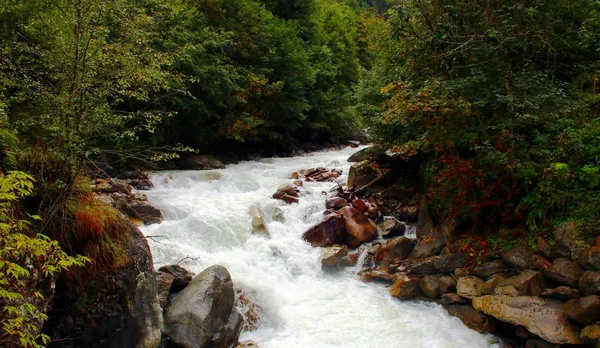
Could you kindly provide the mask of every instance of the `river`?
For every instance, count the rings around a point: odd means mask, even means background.
[[[151,247],[156,266],[175,263],[187,257],[181,264],[196,273],[209,266],[220,263],[230,271],[234,283],[262,308],[260,315],[261,327],[255,331],[242,333],[240,340],[254,340],[263,348],[471,348],[495,346],[491,337],[480,334],[464,326],[459,319],[448,316],[441,306],[416,301],[402,302],[390,296],[385,284],[361,283],[354,268],[334,274],[322,272],[320,265],[321,250],[310,246],[301,239],[302,232],[322,219],[325,199],[322,191],[328,191],[336,184],[328,183],[306,183],[301,192],[300,203],[288,205],[270,198],[280,185],[291,182],[290,173],[304,168],[323,167],[341,169],[345,175],[339,179],[344,180],[350,166],[346,160],[356,149],[347,148],[343,150],[320,152],[298,157],[267,159],[231,165],[222,170],[161,172],[152,176],[155,189],[146,192],[150,202],[161,209],[166,220],[162,223],[143,227],[142,232],[151,237]],[[251,234],[251,220],[248,208],[259,203],[266,213],[271,239]],[[285,222],[270,221],[276,207],[282,210]]]

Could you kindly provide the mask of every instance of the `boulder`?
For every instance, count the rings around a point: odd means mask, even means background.
[[[187,158],[181,165],[181,169],[194,170],[204,170],[221,169],[226,168],[224,164],[212,156],[208,155],[195,155]]]
[[[551,267],[551,264],[547,259],[540,255],[535,255],[535,253],[533,257],[534,261],[534,268],[538,270],[543,271]]]
[[[542,255],[548,258],[550,258],[552,253],[552,249],[551,247],[546,241],[543,237],[539,236],[537,238],[537,242],[538,250]]]
[[[548,297],[557,298],[563,300],[567,300],[580,297],[581,295],[579,290],[565,286],[561,286],[554,288],[545,290],[540,296],[544,297]]]
[[[303,239],[308,242],[314,247],[329,247],[335,244],[340,244],[344,242],[344,217],[338,214],[330,214],[321,222],[312,227],[302,235]]]
[[[418,221],[416,230],[417,238],[420,241],[428,237],[435,236],[435,237],[443,240],[441,234],[434,230],[434,225],[432,216],[431,216],[429,208],[426,203],[422,202],[419,210],[418,217]]]
[[[394,278],[393,274],[390,274],[386,269],[379,267],[378,267],[371,271],[371,277],[375,280],[383,281],[388,282],[393,282]]]
[[[587,270],[592,270],[596,271],[600,270],[600,246],[594,246],[584,250],[581,254],[578,259],[578,263]]]
[[[482,289],[482,293],[483,295],[487,295],[494,294],[494,291],[498,285],[502,282],[508,278],[505,275],[501,274],[497,274],[492,276],[487,280],[486,280]]]
[[[341,209],[338,211],[345,217],[344,222],[346,233],[344,237],[345,241],[343,244],[347,245],[350,248],[355,249],[367,242],[373,241],[378,236],[376,224],[365,215],[355,208],[349,206]]]
[[[406,226],[401,222],[394,218],[385,218],[381,224],[382,238],[387,239],[402,236],[406,230]]]
[[[407,265],[407,269],[408,269],[410,274],[416,274],[420,275],[429,274],[433,274],[437,272],[437,271],[434,265],[432,258],[428,258],[428,259],[413,261],[411,264]]]
[[[557,227],[555,234],[556,245],[555,246],[555,251],[560,255],[566,258],[573,259],[577,259],[580,253],[583,249],[578,243],[579,228],[576,223],[573,222],[569,223],[565,223]]]
[[[350,188],[355,187],[353,188],[359,189],[375,181],[380,179],[382,177],[381,172],[374,163],[367,161],[363,161],[351,166],[348,177],[347,186]]]
[[[342,257],[339,264],[342,267],[355,267],[358,262],[360,255],[358,252],[355,252]]]
[[[348,250],[347,246],[343,245],[343,246],[339,245],[335,245],[324,250],[323,255],[321,262],[322,266],[326,268],[333,268],[337,267],[340,262],[342,258],[348,254]]]
[[[440,301],[442,305],[459,304],[464,304],[469,302],[470,301],[462,297],[457,293],[447,293],[442,295],[441,301]]]
[[[138,201],[136,200],[131,202],[127,206],[127,213],[131,216],[135,218],[141,219],[146,225],[157,223],[161,223],[163,220],[162,214],[160,210],[149,203],[144,201]]]
[[[502,273],[506,271],[506,267],[503,262],[499,259],[483,263],[482,265],[478,266],[473,269],[473,273],[477,276],[482,278],[487,279],[497,274]]]
[[[388,265],[396,260],[402,260],[407,259],[415,245],[415,241],[411,239],[402,236],[394,239],[390,241],[384,246],[379,249],[376,254],[375,259],[375,263],[379,264],[385,261]]]
[[[192,348],[202,348],[206,347],[225,348],[235,347],[243,325],[242,317],[234,306],[235,299],[233,284],[228,271],[223,266],[212,266],[199,273],[186,288],[172,298],[170,305],[166,308],[164,332],[173,345]]]
[[[162,272],[158,272],[156,276],[157,284],[157,289],[159,301],[161,308],[165,308],[175,277],[168,273]]]
[[[326,204],[326,209],[333,209],[338,210],[344,207],[349,206],[348,202],[344,199],[340,197],[335,197],[327,199]]]
[[[458,279],[457,286],[457,294],[465,298],[472,299],[475,297],[481,296],[483,291],[484,281],[478,277],[472,276],[468,276],[470,277],[465,277]]]
[[[445,240],[439,236],[438,237],[427,239],[421,240],[415,247],[410,257],[413,258],[425,258],[436,255],[439,255],[442,250],[446,245]]]
[[[514,297],[499,295],[487,296],[474,298],[472,303],[474,308],[497,319],[511,324],[525,327],[528,331],[553,344],[579,344],[583,342],[579,335],[579,329],[566,318],[562,311],[563,305],[561,301],[552,299],[544,299],[539,297],[525,296]]]
[[[508,294],[524,296],[539,296],[547,287],[546,282],[541,272],[537,272],[532,270],[524,270],[519,275],[508,278],[498,284],[494,292],[497,294]],[[516,289],[516,294],[511,290]]]
[[[507,251],[502,254],[502,261],[508,266],[512,268],[519,269],[523,269],[534,268],[534,255],[532,251],[526,247],[522,246]]]
[[[441,273],[452,273],[455,269],[460,268],[465,266],[467,262],[467,257],[466,253],[451,253],[439,256],[433,258],[434,267]]]
[[[285,194],[282,196],[278,198],[288,204],[298,203],[300,198],[292,196]]]
[[[563,306],[563,311],[566,316],[576,322],[584,325],[588,325],[600,320],[600,296],[589,296],[570,300]]]
[[[297,198],[299,195],[298,189],[293,186],[289,184],[286,184],[279,187],[272,197],[275,199],[283,199],[284,196],[289,196]]]
[[[262,208],[257,204],[255,204],[250,207],[249,211],[251,218],[252,229],[252,233],[255,234],[270,238],[271,236],[266,220],[265,214]]]
[[[536,339],[529,339],[531,340],[527,340],[525,347],[526,348],[560,348],[559,346],[551,344],[542,340]]]
[[[255,302],[254,302],[244,289],[235,289],[235,307],[239,312],[243,319],[243,331],[253,331],[257,329],[261,326],[261,317],[265,316],[264,310]],[[256,292],[249,292],[255,296],[252,297],[256,298]]]
[[[429,275],[424,277],[419,280],[419,285],[422,291],[428,298],[435,299],[441,298],[443,294],[454,291],[456,288],[456,281],[451,276],[441,275]]]
[[[482,313],[474,308],[470,305],[462,304],[455,304],[451,305],[443,305],[449,315],[459,318],[466,326],[480,333],[490,333],[495,331],[495,320],[491,317]]]
[[[576,263],[571,261],[564,258],[558,258],[553,261],[552,265],[543,271],[544,275],[549,279],[554,281],[558,283],[570,286],[576,286],[579,279],[583,273],[583,271]]]
[[[385,150],[379,147],[375,146],[371,146],[369,147],[368,147],[358,151],[349,157],[347,161],[351,163],[361,162],[366,160],[370,160],[385,154]]]
[[[412,299],[417,297],[421,295],[418,277],[412,277],[405,274],[395,274],[394,277],[394,282],[389,291],[390,295],[404,300]]]
[[[599,341],[600,339],[600,323],[596,323],[588,326],[582,329],[581,334],[582,338],[594,341]]]
[[[178,265],[167,265],[159,268],[159,272],[162,272],[170,274],[174,277],[172,286],[171,291],[176,292],[181,290],[189,284],[193,278],[194,274],[190,272],[184,268]]]
[[[578,287],[582,294],[586,296],[595,295],[600,295],[600,272],[586,271],[579,280]]]

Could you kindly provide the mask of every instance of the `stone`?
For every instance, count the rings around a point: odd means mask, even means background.
[[[443,305],[449,315],[459,318],[466,326],[480,333],[491,333],[495,331],[495,320],[491,317],[482,313],[474,308],[470,305],[462,304],[454,304],[450,305]]]
[[[442,295],[441,302],[442,305],[459,304],[463,304],[468,302],[469,301],[462,297],[457,293],[447,293]]]
[[[576,223],[572,222],[570,223],[565,223],[557,227],[555,234],[556,245],[555,248],[558,253],[563,256],[570,259],[577,259],[580,252],[583,248],[578,245],[579,228]]]
[[[335,245],[324,250],[324,254],[321,260],[322,266],[328,268],[333,268],[337,267],[340,262],[342,258],[348,254],[348,250],[347,246],[343,245],[343,246],[339,245]]]
[[[476,276],[468,276],[470,277],[465,277],[458,279],[457,286],[457,294],[465,298],[472,299],[475,297],[481,296],[483,291],[484,281]]]
[[[534,253],[533,257],[534,261],[534,268],[537,270],[543,271],[551,267],[551,264],[547,259],[540,255],[535,255]]]
[[[285,217],[284,213],[282,209],[278,207],[276,207],[273,211],[272,220],[277,222],[284,223],[285,221]]]
[[[415,241],[411,239],[401,236],[389,241],[386,245],[380,248],[377,252],[375,258],[375,263],[378,264],[385,262],[389,264],[397,260],[402,260],[407,259],[415,245]]]
[[[395,280],[389,291],[390,295],[404,300],[413,299],[421,295],[421,292],[419,284],[419,278],[417,277],[408,276],[405,274],[401,274],[399,275],[395,275]]]
[[[344,222],[346,233],[344,237],[344,244],[350,248],[355,249],[365,243],[372,241],[378,237],[377,229],[377,225],[365,215],[358,210],[350,206],[340,209],[339,212],[345,217]]]
[[[586,296],[595,295],[600,295],[600,272],[586,271],[579,280],[578,287],[582,294]]]
[[[456,282],[453,277],[442,275],[429,275],[424,277],[419,280],[419,285],[422,291],[428,298],[435,299],[441,298],[442,295],[446,293],[451,292],[456,289]]]
[[[200,178],[200,181],[204,182],[217,181],[221,179],[222,178],[222,174],[219,172],[209,172],[205,174]]]
[[[298,203],[300,198],[292,196],[285,194],[278,198],[288,204]]]
[[[248,340],[240,342],[236,345],[236,348],[260,348],[260,346],[255,342],[251,340]]]
[[[334,245],[343,243],[344,239],[344,220],[343,216],[334,213],[329,215],[321,222],[312,227],[302,235],[303,240],[307,241],[314,247],[329,247]]]
[[[538,336],[542,339],[553,344],[579,344],[584,342],[579,336],[579,329],[566,318],[562,311],[563,303],[558,300],[529,296],[519,296],[515,297],[499,295],[489,295],[479,297],[472,299],[473,307],[478,310],[499,320],[515,325],[523,326],[530,332]]]
[[[373,281],[373,278],[370,269],[363,269],[358,273],[359,277],[362,282],[369,283]]]
[[[444,239],[438,236],[438,237],[427,239],[421,240],[415,247],[411,255],[411,258],[425,258],[436,255],[439,255],[442,250],[446,245],[446,243]]]
[[[193,278],[194,274],[190,272],[186,269],[178,265],[167,265],[159,268],[158,272],[162,272],[170,274],[174,277],[173,283],[171,291],[176,292],[181,290],[189,284]]]
[[[163,220],[162,214],[160,210],[147,202],[141,201],[131,201],[127,206],[127,213],[133,217],[140,219],[147,225],[157,223],[161,223]]]
[[[537,242],[538,250],[541,254],[548,258],[550,258],[552,253],[552,249],[551,247],[546,241],[543,237],[539,236],[537,238]]]
[[[600,323],[598,323],[587,326],[581,330],[581,337],[589,340],[596,341],[600,340]]]
[[[551,266],[543,271],[544,275],[549,279],[554,281],[558,283],[570,286],[576,286],[580,277],[583,273],[583,270],[575,262],[568,260],[564,258],[558,258],[553,261]]]
[[[498,284],[495,290],[495,294],[501,294],[501,291],[507,291],[507,289],[502,290],[502,287],[513,287],[518,292],[513,295],[530,296],[539,296],[547,287],[546,282],[541,272],[530,270],[524,270],[519,275],[508,278]]]
[[[467,262],[467,253],[449,253],[449,254],[438,256],[433,258],[434,267],[441,273],[452,273],[455,269],[460,268],[465,266]]]
[[[584,250],[581,254],[578,259],[578,263],[587,270],[591,270],[598,271],[600,270],[600,246],[594,246]]]
[[[223,266],[212,266],[199,273],[186,288],[172,298],[170,305],[166,308],[164,332],[171,342],[178,346],[194,348],[208,347],[221,348],[235,347],[242,329],[243,323],[242,317],[234,306],[235,299],[233,284],[228,271]]]
[[[506,272],[506,267],[502,260],[498,259],[483,263],[482,265],[478,266],[473,269],[473,274],[483,279],[487,279],[497,274]]]
[[[417,238],[420,241],[428,237],[433,236],[435,232],[434,227],[433,219],[430,213],[429,207],[426,203],[422,202],[419,210],[418,217],[418,221],[416,230]],[[443,240],[441,233],[434,235]]]
[[[356,164],[352,165],[349,171],[348,177],[347,186],[351,188],[353,187],[358,190],[371,183],[378,180],[382,177],[381,173],[374,163],[367,161],[363,161]]]
[[[381,225],[381,232],[382,230],[381,237],[387,239],[402,236],[406,230],[406,226],[401,222],[394,218],[385,218]]]
[[[297,189],[293,186],[289,184],[286,184],[279,187],[272,197],[275,199],[282,199],[283,197],[284,196],[299,197],[299,193]]]
[[[157,284],[157,288],[159,301],[161,308],[165,308],[169,297],[172,285],[175,279],[175,277],[171,274],[163,272],[158,272],[156,276]]]
[[[587,296],[581,298],[573,299],[566,302],[563,308],[563,312],[567,317],[576,322],[584,325],[588,325],[600,320],[600,296]]]
[[[348,202],[344,199],[340,197],[335,197],[327,199],[326,204],[326,209],[333,209],[338,210],[344,207],[349,206]]]
[[[526,348],[559,348],[559,346],[551,344],[542,340],[536,339],[529,339],[531,340],[527,340],[525,347]]]
[[[385,150],[379,147],[375,146],[372,146],[368,147],[358,151],[349,157],[347,161],[351,163],[361,162],[367,160],[373,159],[377,157],[385,154]]]
[[[243,331],[253,331],[258,329],[261,325],[261,317],[265,316],[264,310],[255,302],[250,298],[245,290],[239,289],[235,289],[235,307],[239,312],[243,319]],[[252,292],[251,293],[256,299],[256,293]]]
[[[378,280],[387,282],[391,282],[395,279],[394,278],[393,274],[391,274],[386,270],[379,267],[378,267],[371,271],[371,275],[373,279],[374,280]]]
[[[341,258],[339,265],[342,267],[353,267],[357,265],[360,255],[357,251],[353,253],[349,254]]]
[[[509,267],[517,269],[523,269],[534,268],[534,255],[532,251],[526,247],[522,246],[507,251],[502,254],[502,261]]]
[[[415,261],[409,265],[408,266],[409,273],[414,274],[424,275],[425,274],[433,274],[437,272],[437,271],[435,267],[431,258]]]
[[[548,289],[543,292],[540,296],[545,297],[549,297],[556,298],[564,300],[567,300],[580,297],[581,295],[579,290],[565,286],[559,286],[552,289]]]
[[[252,233],[263,236],[270,239],[271,236],[266,220],[265,214],[262,208],[257,204],[255,204],[250,207],[249,212],[251,217]]]
[[[482,289],[482,295],[487,295],[494,294],[494,291],[498,285],[499,284],[508,278],[505,275],[501,274],[497,274],[492,276],[487,280],[485,282]]]
[[[188,157],[182,164],[180,168],[188,170],[204,170],[221,169],[226,168],[224,164],[212,156],[208,155],[196,155]]]

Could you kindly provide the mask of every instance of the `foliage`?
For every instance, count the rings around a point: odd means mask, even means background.
[[[41,325],[46,318],[47,298],[52,295],[53,281],[60,273],[76,266],[82,266],[88,259],[81,256],[68,256],[61,248],[58,242],[51,240],[46,236],[32,231],[30,221],[24,217],[18,206],[18,200],[31,195],[33,190],[33,178],[22,172],[14,171],[0,178],[0,299],[4,304],[0,315],[2,326],[0,333],[0,344],[5,347],[43,347],[49,342],[49,337],[41,333]],[[30,216],[31,221],[40,218],[36,216]]]

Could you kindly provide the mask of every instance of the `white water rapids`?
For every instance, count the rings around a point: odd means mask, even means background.
[[[151,238],[151,247],[156,266],[175,263],[189,256],[181,265],[196,273],[209,266],[216,264],[224,265],[231,273],[235,286],[240,288],[262,308],[260,329],[250,332],[244,332],[240,340],[253,340],[263,348],[420,348],[472,348],[493,346],[488,336],[481,335],[465,327],[460,320],[449,316],[441,306],[416,302],[403,302],[390,296],[384,284],[363,284],[356,274],[357,269],[348,270],[335,274],[322,272],[320,264],[321,249],[312,247],[301,239],[302,233],[322,219],[326,198],[321,191],[328,191],[336,184],[307,182],[300,194],[300,204],[287,205],[270,197],[279,186],[292,181],[289,176],[292,172],[307,168],[322,167],[344,170],[344,181],[350,165],[345,161],[356,149],[347,148],[339,151],[321,152],[299,157],[269,159],[245,162],[215,171],[188,171],[162,172],[151,177],[156,188],[146,192],[150,202],[162,210],[165,219],[163,223],[143,227],[142,232]],[[255,203],[260,204],[266,213],[272,238],[268,239],[251,234],[251,218],[248,210]],[[283,211],[285,218],[283,223],[270,220],[276,207]]]

